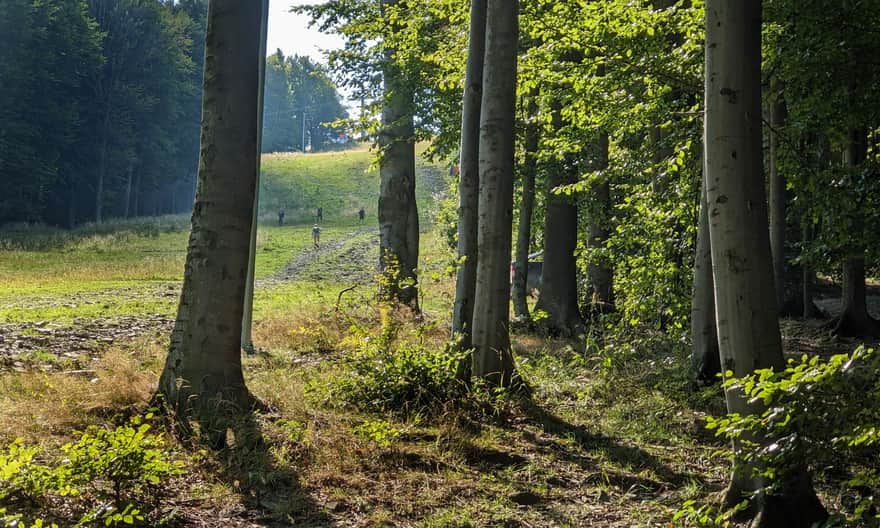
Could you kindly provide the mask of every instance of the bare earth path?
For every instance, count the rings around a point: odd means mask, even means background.
[[[173,317],[165,314],[144,313],[140,314],[104,317],[82,317],[63,322],[32,321],[24,322],[0,322],[0,372],[40,370],[47,372],[72,371],[88,369],[107,347],[118,341],[127,341],[143,336],[169,334],[173,325]],[[257,289],[270,288],[295,280],[330,281],[345,283],[365,284],[372,281],[377,260],[378,234],[375,227],[360,227],[341,236],[327,241],[318,248],[299,253],[277,275],[256,281]],[[62,297],[54,296],[34,297],[6,303],[5,308],[37,309],[65,305],[73,309],[79,306],[92,306],[106,304],[109,299],[150,300],[162,299],[167,303],[176,303],[180,289],[180,283],[159,283],[139,287],[117,288]]]

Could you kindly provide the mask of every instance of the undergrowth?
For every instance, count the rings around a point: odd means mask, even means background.
[[[60,453],[51,453],[34,446],[26,445],[20,437],[0,451],[0,501],[7,507],[0,511],[0,522],[9,527],[55,525],[82,527],[127,525],[156,526],[164,524],[162,507],[172,488],[168,484],[169,480],[183,473],[183,462],[176,459],[162,433],[152,433],[148,421],[153,415],[147,414],[144,418],[134,417],[127,423],[113,428],[91,427],[75,441],[62,446]]]

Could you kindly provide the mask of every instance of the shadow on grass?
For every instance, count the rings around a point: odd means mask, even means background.
[[[329,527],[336,525],[326,511],[301,487],[294,467],[278,463],[276,456],[271,451],[271,445],[264,436],[257,416],[249,414],[236,423],[228,442],[229,446],[216,453],[218,461],[223,467],[216,475],[241,496],[245,511],[238,513],[238,517],[251,523],[258,522],[263,526]]]
[[[601,480],[608,484],[625,491],[639,488],[655,491],[668,487],[680,487],[689,482],[697,482],[702,485],[706,484],[705,478],[701,475],[693,473],[679,473],[655,455],[639,447],[625,444],[613,438],[587,430],[584,426],[569,423],[529,400],[521,402],[521,409],[531,422],[547,433],[561,439],[571,439],[583,450],[589,452],[601,451],[609,461],[622,468],[631,468],[636,471],[647,469],[656,474],[660,481],[621,472],[602,472]],[[576,465],[586,470],[597,470],[595,458],[582,453],[574,452],[562,445],[552,445],[552,451],[557,458]]]

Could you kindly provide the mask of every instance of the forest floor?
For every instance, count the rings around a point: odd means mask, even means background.
[[[152,514],[168,526],[205,527],[610,527],[697,526],[672,519],[686,501],[711,502],[724,489],[730,468],[725,443],[704,428],[708,416],[723,416],[725,406],[719,387],[693,388],[687,374],[687,342],[646,327],[628,334],[607,333],[590,341],[550,339],[518,330],[512,337],[518,367],[532,394],[512,398],[476,390],[465,405],[443,406],[409,414],[368,412],[342,396],[351,363],[393,321],[397,330],[391,348],[442,349],[448,337],[454,279],[445,271],[452,257],[441,235],[429,227],[422,236],[422,320],[378,309],[373,275],[378,253],[377,226],[340,219],[324,227],[321,248],[311,249],[310,224],[260,227],[254,335],[259,354],[243,358],[247,385],[272,411],[251,416],[249,426],[261,442],[231,441],[231,447],[216,452],[178,436],[173,425],[154,417],[150,423],[169,438],[165,456],[182,463],[186,473],[161,483]],[[186,243],[186,219],[163,219],[148,230],[125,225],[99,232],[39,235],[56,241],[41,244],[36,233],[0,233],[5,249],[0,252],[0,449],[18,438],[41,449],[39,461],[62,459],[62,447],[90,427],[111,428],[146,412],[165,357],[178,295]],[[781,327],[789,356],[851,352],[857,342],[831,338],[820,321],[784,320]],[[84,489],[80,498],[58,497],[0,504],[64,523],[72,501],[84,500],[96,491]],[[830,508],[847,500],[830,479],[818,478],[820,496]],[[829,286],[823,308],[833,310],[834,289]],[[872,307],[880,307],[880,291],[871,289]],[[29,247],[15,249],[22,237],[32,239]]]

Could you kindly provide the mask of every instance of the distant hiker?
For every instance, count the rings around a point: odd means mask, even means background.
[[[359,216],[360,223],[364,223],[365,219],[365,209],[362,207],[361,207],[358,213],[358,218]]]
[[[312,231],[314,246],[316,249],[319,247],[320,237],[320,228],[318,224],[314,224]]]
[[[316,220],[319,224],[323,222],[323,208],[318,206],[316,216]]]
[[[281,208],[278,212],[278,224],[279,226],[283,226],[285,214],[285,211]]]

